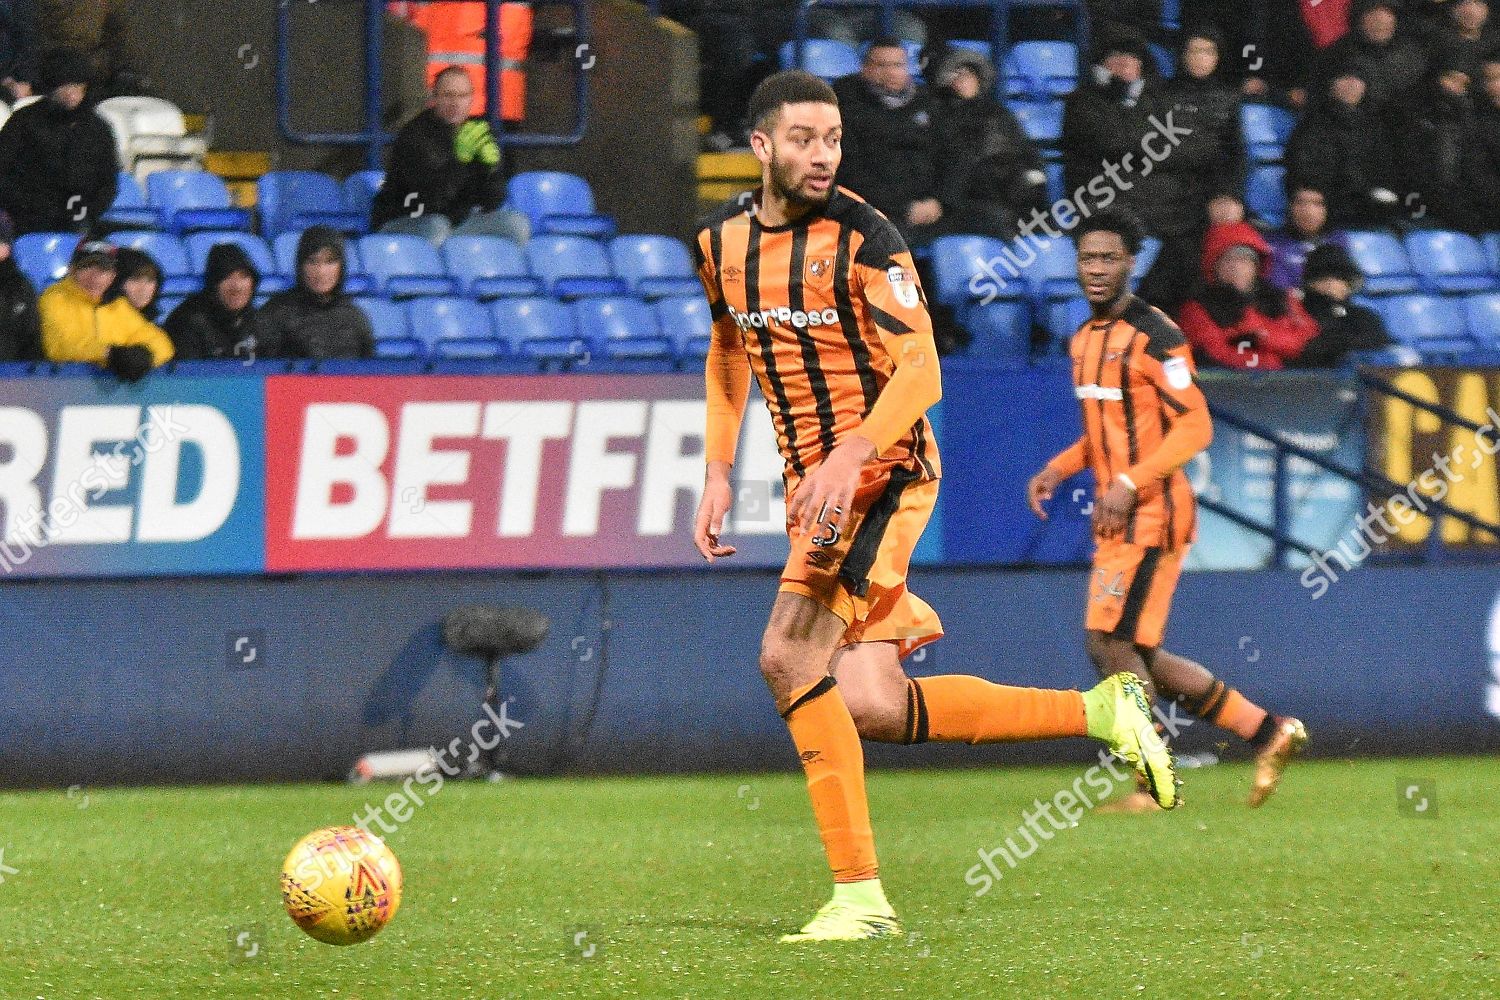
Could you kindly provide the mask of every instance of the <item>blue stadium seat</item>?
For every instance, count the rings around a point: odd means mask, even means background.
[[[202,273],[194,268],[182,240],[169,233],[149,231],[120,231],[109,236],[110,241],[121,247],[130,247],[149,255],[163,271],[162,295],[171,296],[191,294],[202,288]]]
[[[433,358],[443,360],[504,360],[511,356],[509,345],[496,337],[468,337],[466,338],[447,338],[434,343],[432,349]]]
[[[778,49],[781,69],[801,68],[829,82],[843,76],[859,72],[861,68],[861,57],[857,50],[844,42],[830,39],[807,38],[804,45],[802,66],[798,67],[796,60],[796,49],[794,40],[785,43]]]
[[[1164,79],[1170,79],[1174,77],[1176,68],[1176,57],[1172,50],[1162,45],[1155,43],[1148,43],[1148,48],[1158,73]]]
[[[1029,263],[1023,270],[1024,277],[1030,288],[1032,297],[1037,300],[1054,299],[1077,294],[1077,251],[1073,240],[1066,237],[1062,239],[1053,239],[1026,241],[1027,247],[1036,254],[1036,260]],[[1024,262],[1026,258],[1024,250],[1019,257]]]
[[[1500,275],[1500,233],[1491,232],[1483,235],[1481,243],[1491,272]]]
[[[616,230],[614,219],[596,211],[592,190],[585,178],[569,173],[550,171],[534,171],[517,174],[507,184],[506,206],[526,215],[530,221],[532,233],[581,236],[603,239],[612,237]]]
[[[392,298],[451,295],[458,293],[458,282],[444,271],[443,261],[436,248],[424,238],[403,234],[372,234],[358,239],[359,255],[365,273],[370,277],[375,291]]]
[[[147,192],[151,204],[161,209],[165,228],[179,235],[198,230],[249,230],[252,225],[251,212],[234,205],[228,189],[218,176],[204,171],[180,170],[166,170],[153,173],[147,178]]]
[[[193,270],[201,275],[205,271],[209,252],[216,244],[231,243],[243,249],[261,276],[257,291],[270,294],[283,290],[289,286],[289,280],[280,273],[270,248],[262,238],[252,233],[229,231],[206,231],[193,233],[185,237],[184,241]]]
[[[675,357],[675,345],[662,334],[656,313],[649,305],[637,299],[618,297],[585,299],[574,303],[572,307],[576,316],[578,329],[583,338],[603,347],[607,356],[613,356],[611,345],[619,346],[617,342],[639,340],[651,342],[646,356],[655,356],[664,344],[666,357]]]
[[[971,357],[1000,360],[1026,360],[1030,351],[1030,312],[1025,302],[1000,300],[974,307],[968,314],[966,325],[972,338],[966,354]]]
[[[1049,203],[1054,203],[1063,200],[1065,193],[1065,179],[1064,168],[1061,162],[1045,162],[1043,168],[1047,177],[1046,188]]]
[[[301,236],[301,231],[284,232],[275,237],[271,244],[277,272],[288,286],[296,283],[296,248]],[[346,264],[343,291],[357,297],[373,291],[373,283],[364,271],[357,242],[351,240],[344,243]]]
[[[609,243],[609,254],[615,273],[626,282],[632,293],[647,299],[701,294],[702,287],[697,277],[687,248],[678,240],[663,236],[641,235],[621,235]]]
[[[352,174],[343,182],[342,189],[343,202],[346,210],[357,213],[365,219],[367,231],[374,197],[384,182],[385,170],[362,170]]]
[[[1024,81],[1024,93],[1039,99],[1062,96],[1071,92],[1076,86],[1077,72],[1077,48],[1072,42],[1052,40],[1021,41],[1012,46],[1005,59],[1002,71],[1007,77]]]
[[[23,235],[17,238],[13,246],[13,253],[18,266],[40,294],[47,286],[65,277],[71,256],[79,240],[79,236],[71,233],[52,233],[38,232]]]
[[[1486,292],[1467,296],[1461,300],[1466,326],[1470,336],[1484,346],[1491,348],[1500,348],[1500,292]]]
[[[511,240],[496,236],[451,236],[445,241],[440,251],[447,273],[458,281],[461,293],[479,299],[513,296],[531,296],[543,294],[542,282],[528,273],[526,260],[520,248]]]
[[[1007,105],[1017,119],[1024,133],[1035,142],[1045,147],[1055,148],[1061,139],[1063,116],[1063,105],[1061,101],[1006,101]]]
[[[690,341],[711,336],[712,318],[709,305],[705,297],[700,294],[695,296],[677,297],[658,300],[655,304],[660,328],[665,335],[674,341],[680,354],[686,353]]]
[[[496,339],[489,317],[482,305],[471,299],[454,296],[413,298],[405,303],[407,325],[411,335],[426,345],[430,354],[434,352],[438,342],[448,340],[460,341]]]
[[[376,341],[411,338],[411,334],[407,321],[407,316],[401,305],[385,299],[368,297],[357,297],[354,302],[366,315],[370,321]]]
[[[1385,232],[1352,231],[1345,234],[1345,247],[1365,278],[1363,292],[1367,296],[1408,293],[1418,291],[1419,283],[1402,244],[1395,236]]]
[[[1426,294],[1397,294],[1374,300],[1370,304],[1381,314],[1391,338],[1421,351],[1424,355],[1460,353],[1475,349],[1477,345],[1468,335],[1463,312],[1455,301]]]
[[[1479,239],[1462,233],[1436,230],[1419,230],[1408,233],[1404,240],[1404,247],[1423,290],[1436,293],[1460,293],[1490,291],[1500,288],[1500,277],[1491,272]]]
[[[282,233],[302,230],[316,224],[329,226],[342,232],[361,234],[368,231],[369,217],[346,208],[341,187],[335,179],[318,171],[271,171],[257,180],[257,206],[260,214],[262,235],[273,240]]]
[[[1044,323],[1050,339],[1052,351],[1056,353],[1067,353],[1069,343],[1072,337],[1091,315],[1091,309],[1087,300],[1080,294],[1050,302],[1046,309]]]
[[[414,338],[408,337],[378,339],[375,344],[375,357],[381,359],[404,360],[419,360],[425,357],[425,349],[423,344]]]
[[[184,296],[159,296],[156,303],[157,313],[157,322],[159,326],[184,300]]]
[[[1148,236],[1143,238],[1140,249],[1136,256],[1136,263],[1131,275],[1132,283],[1139,282],[1152,267],[1161,250],[1161,242],[1158,238]]]
[[[507,340],[521,356],[539,361],[565,361],[587,356],[589,345],[579,335],[575,314],[569,306],[549,298],[513,298],[496,300],[488,305],[496,334]]]
[[[113,228],[136,229],[159,229],[163,227],[163,214],[160,209],[149,204],[145,193],[132,173],[119,171],[116,196],[110,207],[101,217],[101,221]]]
[[[968,235],[940,237],[932,242],[932,264],[934,271],[934,294],[937,301],[955,310],[963,321],[963,315],[971,304],[999,298],[1016,299],[1028,294],[1024,277],[1013,275],[1006,265],[1005,242],[989,237]]]
[[[1244,103],[1241,108],[1240,123],[1245,146],[1250,159],[1255,163],[1280,163],[1283,157],[1284,150],[1296,120],[1291,112],[1276,106],[1254,103]]]
[[[551,235],[533,237],[525,247],[530,272],[541,279],[548,294],[565,299],[585,297],[623,295],[629,293],[626,284],[614,275],[603,246],[596,241],[577,236]]]
[[[1266,165],[1252,168],[1247,179],[1245,190],[1245,205],[1250,213],[1270,225],[1279,226],[1284,222],[1286,214],[1286,198],[1283,184],[1285,171],[1283,167]]]

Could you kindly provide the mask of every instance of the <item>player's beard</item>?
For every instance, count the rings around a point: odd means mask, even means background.
[[[832,184],[826,193],[810,195],[801,191],[794,173],[794,166],[777,159],[773,147],[770,177],[773,192],[795,212],[818,209],[827,204],[833,190]]]

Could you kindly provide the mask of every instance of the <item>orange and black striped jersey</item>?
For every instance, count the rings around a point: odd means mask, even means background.
[[[763,226],[756,210],[760,198],[729,201],[700,225],[695,247],[696,264],[713,314],[713,333],[705,372],[708,398],[707,460],[732,461],[752,372],[757,380],[776,428],[787,494],[846,436],[856,432],[875,443],[879,463],[907,468],[926,480],[940,477],[938,449],[925,411],[941,395],[938,361],[926,299],[904,240],[885,216],[846,189],[836,188],[825,207],[788,226]]]
[[[1121,474],[1137,487],[1138,502],[1123,539],[1127,543],[1176,549],[1191,543],[1196,534],[1196,502],[1183,465],[1210,443],[1213,428],[1204,396],[1195,383],[1195,366],[1183,333],[1164,313],[1132,295],[1118,316],[1089,319],[1073,336],[1070,348],[1075,391],[1082,410],[1084,433],[1077,443],[1053,459],[1049,466],[1065,477],[1090,467],[1100,496]]]

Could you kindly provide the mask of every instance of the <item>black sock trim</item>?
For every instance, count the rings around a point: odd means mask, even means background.
[[[1215,679],[1204,693],[1196,698],[1182,698],[1182,704],[1190,713],[1200,718],[1207,718],[1212,707],[1220,700],[1227,695],[1227,687],[1222,681]]]
[[[1264,747],[1271,739],[1277,730],[1280,719],[1268,712],[1255,733],[1249,741],[1251,747],[1258,750]]]
[[[1215,688],[1211,690],[1212,697],[1206,700],[1201,716],[1210,722],[1223,706],[1233,689],[1223,682],[1215,680]]]
[[[825,694],[836,686],[836,681],[831,675],[827,675],[790,705],[786,711],[781,713],[783,719],[789,718],[800,706]]]
[[[914,744],[915,739],[915,728],[917,713],[915,683],[908,678],[906,697],[906,710],[904,732],[902,743],[906,745]]]
[[[911,743],[925,743],[929,737],[929,717],[924,695],[918,682],[914,679],[909,681],[910,689],[914,694],[916,707]]]

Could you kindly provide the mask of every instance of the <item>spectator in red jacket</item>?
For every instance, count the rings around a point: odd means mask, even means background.
[[[1299,354],[1306,343],[1318,333],[1318,327],[1295,297],[1268,281],[1271,259],[1270,248],[1260,234],[1247,223],[1239,222],[1212,226],[1207,233],[1202,261],[1203,290],[1183,307],[1178,320],[1201,363],[1240,369],[1277,370]]]

